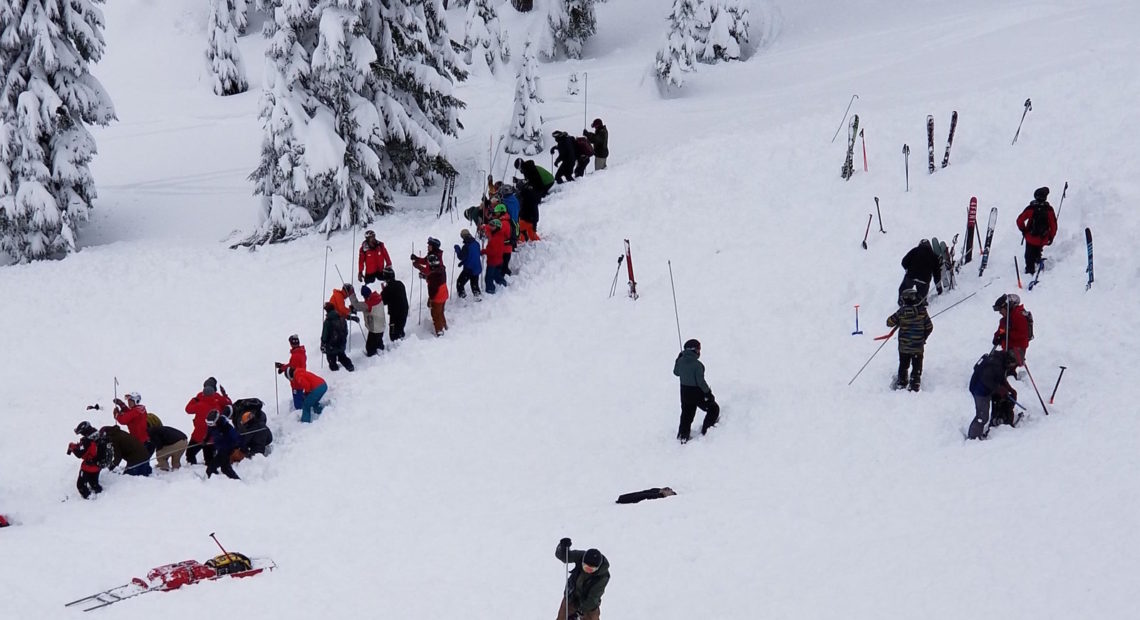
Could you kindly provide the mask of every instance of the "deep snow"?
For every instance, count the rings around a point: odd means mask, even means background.
[[[579,130],[583,101],[564,94],[569,72],[589,72],[589,117],[602,116],[612,131],[610,169],[558,190],[543,206],[540,243],[515,255],[519,274],[507,291],[478,305],[448,302],[450,333],[437,341],[424,326],[377,361],[363,361],[355,333],[356,374],[328,373],[331,406],[315,425],[301,427],[282,393],[280,417],[274,413],[272,363],[287,358],[286,336],[299,332],[317,367],[318,298],[326,240],[317,236],[252,252],[228,250],[220,239],[257,221],[249,182],[259,145],[260,36],[241,39],[251,92],[223,99],[212,96],[202,53],[207,8],[189,0],[120,0],[107,7],[108,55],[95,70],[114,99],[121,122],[97,132],[100,199],[79,253],[62,261],[0,268],[7,430],[0,438],[0,508],[20,523],[0,533],[0,595],[7,617],[71,617],[63,602],[122,583],[158,564],[213,555],[212,531],[232,550],[274,558],[280,568],[269,575],[149,595],[98,612],[105,618],[185,617],[238,612],[254,617],[554,617],[564,568],[551,554],[563,534],[610,557],[613,577],[602,608],[606,618],[1132,618],[1140,498],[1136,483],[1137,267],[1130,260],[1138,230],[1135,152],[1139,5],[1125,0],[1029,2],[756,2],[753,30],[765,39],[748,63],[702,68],[678,96],[662,100],[649,72],[669,4],[661,0],[625,0],[598,4],[599,32],[581,61],[541,65],[546,129]],[[278,440],[272,458],[239,464],[240,482],[201,479],[202,468],[142,480],[103,473],[105,495],[93,503],[75,497],[76,460],[63,452],[79,419],[110,420],[82,409],[90,402],[109,403],[113,376],[168,422],[189,430],[181,408],[212,374],[234,395],[266,399]],[[1019,429],[999,428],[986,443],[962,443],[973,407],[965,386],[997,323],[992,299],[1016,289],[1011,258],[1022,254],[1013,220],[1039,185],[1050,185],[1054,207],[1069,182],[1050,270],[1032,292],[1019,291],[1037,324],[1028,362],[1046,399],[1060,364],[1070,368],[1046,419],[1027,381],[1017,385],[1030,416]],[[995,205],[1000,219],[986,276],[966,266],[958,290],[932,302],[934,312],[977,290],[976,297],[935,320],[921,394],[889,392],[896,347],[889,343],[852,387],[845,384],[874,350],[902,274],[897,260],[922,237],[962,234],[969,196],[979,197],[979,220]],[[677,387],[669,371],[677,346],[667,261],[672,261],[682,335],[702,339],[709,381],[723,406],[723,422],[707,437],[676,445]],[[488,142],[509,120],[514,73],[463,84],[465,133],[452,145],[462,206],[477,194]],[[463,225],[434,218],[439,196],[397,200],[399,213],[374,225],[409,286],[408,252],[433,234],[450,249]],[[842,182],[843,138],[828,142],[852,93],[866,134],[870,171]],[[961,114],[950,168],[926,175],[924,116],[934,113],[939,160],[951,110]],[[606,298],[623,238],[631,239],[641,299]],[[351,233],[332,237],[327,289],[356,260]],[[620,492],[671,485],[679,496],[632,506],[611,504]],[[1097,282],[1085,292],[1083,227],[1095,232]],[[885,229],[859,247],[874,195],[880,198]],[[528,22],[503,5],[502,20],[520,47]],[[1010,144],[1026,96],[1034,102],[1016,147]],[[910,192],[903,192],[902,143],[911,145]],[[850,336],[857,303],[864,336]]]

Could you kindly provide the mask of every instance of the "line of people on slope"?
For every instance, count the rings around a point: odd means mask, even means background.
[[[984,439],[992,426],[1004,424],[1014,426],[1017,422],[1014,409],[1018,392],[1008,383],[1008,376],[1016,376],[1016,368],[1025,365],[1027,349],[1034,336],[1032,314],[1025,308],[1017,294],[1007,293],[997,298],[992,308],[1002,316],[992,339],[993,349],[975,363],[969,387],[975,402],[975,414],[967,434],[968,439]],[[943,293],[943,271],[957,269],[959,265],[948,264],[945,252],[936,253],[929,240],[924,239],[904,257],[901,264],[906,271],[899,292],[899,309],[886,320],[887,326],[898,330],[899,365],[893,388],[920,391],[925,345],[934,328],[926,306],[931,281],[935,281],[938,294]],[[1031,274],[1043,264],[1042,248],[1052,243],[1057,231],[1057,220],[1052,207],[1047,200],[1049,189],[1043,186],[1034,192],[1034,199],[1015,220],[1026,244],[1026,272]]]
[[[113,470],[125,461],[124,475],[147,476],[152,475],[151,459],[160,471],[180,470],[184,454],[189,464],[198,464],[197,456],[202,453],[208,477],[220,472],[233,479],[239,478],[231,465],[256,454],[267,456],[272,450],[273,437],[260,399],[249,398],[232,401],[214,377],[204,380],[202,391],[188,401],[185,412],[193,417],[193,430],[189,437],[181,430],[164,424],[157,414],[148,412],[138,392],[128,392],[123,400],[116,398],[113,413],[115,424],[97,428],[88,421],[81,421],[74,430],[80,439],[69,444],[67,452],[82,460],[76,488],[84,499],[102,491],[98,476],[103,469]],[[88,408],[100,410],[99,404]]]

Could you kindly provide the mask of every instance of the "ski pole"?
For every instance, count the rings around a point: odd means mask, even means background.
[[[615,295],[616,291],[616,286],[620,273],[620,269],[622,265],[624,259],[624,255],[619,255],[617,262],[617,269],[610,289],[609,298],[611,298]]]
[[[117,394],[117,390],[119,383],[117,379],[117,376],[114,377],[114,397],[117,401],[118,397]]]
[[[344,281],[343,277],[338,267],[334,262],[334,266],[342,282],[342,286],[347,287],[348,283]],[[354,321],[358,326],[362,335],[362,338],[366,338],[363,327],[359,321]],[[347,343],[348,347],[348,350],[351,350],[350,345],[350,333],[349,335],[349,339]]]
[[[861,245],[864,250],[868,249],[867,240],[869,233],[869,229],[874,215],[870,214],[868,216],[868,221],[866,226],[865,235]]]
[[[1027,98],[1024,103],[1024,110],[1016,132],[1011,144],[1012,145],[1016,144],[1022,125],[1027,114],[1032,108],[1031,103],[1031,99]]]
[[[876,206],[876,213],[878,217],[878,221],[881,233],[885,234],[887,232],[883,228],[881,217],[881,214],[879,206],[879,198],[875,195],[874,199]]]
[[[833,143],[841,129],[845,125],[847,116],[849,112],[854,100],[858,98],[858,94],[853,94],[846,109],[842,120],[833,137],[831,141]]]
[[[909,192],[909,161],[910,147],[905,142],[902,151],[904,155],[904,168],[906,183],[906,191]]]
[[[863,153],[864,164],[864,168],[865,172],[868,172],[868,164],[866,148],[865,144],[864,131],[863,129],[860,129],[859,136],[861,141]]]
[[[859,310],[860,304],[854,305],[855,311],[855,331],[852,332],[852,335],[860,335],[864,333],[863,331],[859,329]]]
[[[947,307],[931,316],[932,319],[944,313],[958,305],[966,301],[976,295],[978,291],[975,291],[964,298]],[[988,284],[984,286],[988,286]]]
[[[1022,283],[1020,276],[1020,270],[1018,262],[1016,256],[1014,257],[1015,267],[1015,274],[1017,278],[1017,284],[1019,289],[1023,288]]]
[[[423,295],[423,278],[421,273],[418,284],[419,296],[418,307],[417,326],[422,324]],[[414,255],[414,242],[412,254]]]
[[[588,116],[587,112],[588,98],[588,73],[583,71],[584,85],[583,116],[584,117],[583,124],[584,128],[588,126],[587,123]]]
[[[330,245],[326,245],[326,251],[324,257],[324,265],[322,281],[322,299],[325,291],[327,289],[327,272],[328,256],[332,253],[332,249]],[[322,369],[324,366],[324,357],[322,354],[320,364]],[[322,308],[322,319],[323,321],[324,313]]]
[[[1056,218],[1059,219],[1059,217],[1067,191],[1068,185],[1067,180],[1064,185],[1062,196],[1060,200],[1056,214]]]
[[[1062,365],[1060,368],[1060,372],[1059,374],[1050,398],[1049,404],[1053,404],[1055,395],[1059,386],[1060,381],[1067,367]]]
[[[219,547],[223,552],[228,559],[230,556],[229,552],[224,549],[220,542],[216,539],[215,533],[211,532],[209,535]]]
[[[679,315],[677,307],[676,297],[671,265],[671,261],[667,261],[670,276],[670,280],[673,298],[678,338],[679,345],[681,345],[682,338],[681,337],[681,331],[679,325]],[[620,258],[619,263],[620,265]]]
[[[857,378],[869,364],[877,354],[889,341],[890,337],[888,335],[888,338],[884,339],[882,343],[875,351],[869,359],[864,364],[850,381],[849,380],[848,386],[852,385]]]
[[[1046,416],[1050,415],[1044,401],[1040,394],[1030,371],[1024,359],[1021,364],[1025,367],[1027,375],[1030,379],[1032,385],[1041,405]]]
[[[570,571],[568,566],[569,550],[568,546],[564,551],[564,597],[562,614],[560,620],[568,620],[568,602],[570,591],[569,575]]]
[[[279,417],[280,414],[279,391],[278,386],[279,382],[278,378],[279,374],[275,369],[274,375],[275,391],[275,396],[276,412]]]

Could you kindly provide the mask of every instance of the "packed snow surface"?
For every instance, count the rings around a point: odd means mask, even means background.
[[[541,64],[544,135],[603,117],[611,132],[610,169],[560,187],[542,204],[541,241],[515,253],[512,286],[479,303],[448,302],[449,333],[434,339],[406,258],[431,235],[443,239],[448,258],[464,223],[436,217],[440,195],[397,199],[397,214],[375,224],[413,298],[410,337],[374,360],[363,359],[359,331],[353,334],[354,374],[319,368],[319,302],[355,268],[355,236],[345,233],[248,251],[227,249],[224,237],[256,226],[257,204],[246,178],[256,165],[261,134],[256,115],[263,65],[258,23],[240,40],[252,91],[228,98],[214,97],[203,54],[208,6],[192,0],[117,0],[106,6],[108,55],[94,70],[115,101],[120,121],[96,132],[100,153],[92,166],[101,194],[78,253],[64,260],[0,268],[6,430],[0,437],[0,510],[18,524],[0,532],[0,598],[5,618],[72,618],[64,602],[127,582],[155,565],[214,555],[211,531],[230,549],[277,562],[272,574],[151,594],[96,612],[103,618],[199,618],[220,612],[255,618],[554,618],[564,571],[552,552],[560,536],[602,551],[613,565],[604,618],[1133,618],[1140,554],[1135,368],[1140,366],[1137,157],[1140,4],[1130,0],[848,2],[755,0],[748,61],[700,67],[681,91],[662,97],[650,72],[670,3],[663,0],[617,0],[597,5],[599,28],[580,61]],[[109,413],[83,409],[132,389],[169,425],[191,428],[183,406],[214,375],[232,396],[264,399],[277,438],[274,455],[238,464],[241,481],[204,477],[202,466],[140,479],[103,473],[104,495],[91,502],[75,495],[76,458],[63,454],[77,421],[110,424]],[[978,278],[978,257],[958,274],[958,288],[930,302],[932,314],[976,291],[977,295],[934,320],[921,394],[888,390],[897,357],[893,339],[850,387],[894,308],[902,255],[922,238],[963,235],[969,197],[977,195],[982,226],[992,206],[1000,213],[988,269]],[[1000,427],[984,443],[962,441],[973,410],[967,386],[973,363],[988,350],[998,317],[990,305],[1003,292],[1018,292],[1036,320],[1027,362],[1046,402],[1061,364],[1068,368],[1046,418],[1027,377],[1015,382],[1028,416],[1018,428]],[[514,67],[462,84],[464,133],[450,145],[461,209],[477,199],[490,148],[511,116]],[[721,425],[682,447],[675,439],[679,400],[671,367],[678,348],[670,265],[682,338],[700,338],[709,382],[723,408]],[[1018,290],[1012,262],[1023,253],[1013,220],[1041,185],[1055,207],[1069,185],[1046,272],[1034,291]],[[328,408],[316,423],[303,427],[271,362],[287,360],[290,333],[300,333],[315,371],[329,380]],[[869,173],[857,143],[853,180],[840,180],[846,132],[830,140],[853,93],[865,138]],[[950,167],[926,173],[925,117],[933,113],[939,164],[952,110],[960,113]],[[640,300],[608,292],[626,238],[631,241]],[[518,16],[505,2],[498,10],[518,52],[539,15]],[[619,493],[668,484],[679,495],[628,507],[612,504]],[[1084,227],[1095,234],[1096,283],[1086,292]],[[564,93],[571,72],[587,75],[589,102]],[[878,195],[885,235],[873,221],[866,251],[859,246]],[[462,38],[463,8],[451,9],[452,38]],[[1033,101],[1016,145],[1010,145],[1027,97]],[[909,193],[904,189],[903,143],[910,145]],[[856,303],[863,335],[852,336]]]

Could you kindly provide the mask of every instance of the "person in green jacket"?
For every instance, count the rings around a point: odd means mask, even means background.
[[[685,342],[683,350],[676,359],[673,372],[680,380],[681,417],[677,437],[683,444],[689,442],[691,426],[698,408],[706,412],[701,431],[703,436],[718,421],[720,409],[710,388],[704,378],[704,365],[699,360],[701,345],[697,339],[691,339]]]
[[[610,579],[609,562],[596,548],[584,551],[571,549],[571,538],[562,538],[555,550],[555,557],[568,565],[573,564],[574,568],[570,570],[562,600],[558,610],[557,620],[599,620],[601,599]]]

